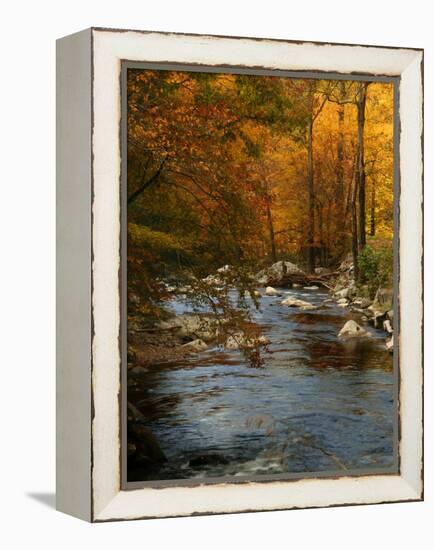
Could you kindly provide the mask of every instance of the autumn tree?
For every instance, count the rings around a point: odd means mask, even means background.
[[[290,259],[312,273],[316,266],[335,267],[351,251],[358,271],[358,255],[367,245],[376,247],[376,241],[390,247],[393,224],[393,97],[391,84],[343,80],[294,79],[278,77],[132,69],[128,71],[128,261],[130,291],[158,306],[165,293],[163,281],[205,277],[221,265],[229,264],[248,272],[281,259]]]

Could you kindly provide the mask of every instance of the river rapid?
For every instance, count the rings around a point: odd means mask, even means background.
[[[392,354],[385,350],[385,333],[367,326],[373,337],[343,341],[337,337],[339,331],[349,318],[363,324],[361,316],[332,302],[317,310],[305,311],[281,305],[282,299],[289,295],[319,306],[330,296],[323,290],[279,289],[283,297],[260,297],[260,311],[252,310],[253,320],[262,326],[263,332],[270,340],[263,368],[251,368],[239,351],[215,347],[175,362],[152,365],[133,388],[128,389],[137,405],[145,415],[168,460],[152,472],[136,472],[132,480],[199,479],[226,476],[245,476],[285,474],[346,474],[389,471],[395,466],[394,439],[396,424],[395,382]],[[178,314],[191,312],[190,306],[179,296],[171,302],[171,309]]]

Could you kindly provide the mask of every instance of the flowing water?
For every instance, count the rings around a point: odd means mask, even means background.
[[[251,368],[238,350],[230,351],[217,347],[175,362],[152,366],[133,390],[136,404],[145,414],[168,459],[166,463],[156,470],[138,473],[140,479],[208,478],[212,477],[333,472],[380,471],[394,467],[395,394],[392,355],[385,350],[385,333],[367,326],[373,337],[343,341],[336,336],[348,318],[362,323],[360,316],[329,302],[319,310],[305,311],[281,305],[282,297],[261,297],[261,311],[254,311],[253,317],[270,341],[263,368]],[[322,290],[281,290],[283,297],[289,295],[319,305],[329,296]],[[177,314],[191,311],[186,303],[178,299],[170,305]]]

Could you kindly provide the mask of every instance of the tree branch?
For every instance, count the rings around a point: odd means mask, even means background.
[[[164,166],[166,159],[164,159],[161,163],[158,169],[151,178],[141,185],[140,184],[139,188],[130,195],[127,200],[127,204],[130,205],[133,201],[137,199],[137,197],[153,184],[155,182],[159,179],[160,176]]]

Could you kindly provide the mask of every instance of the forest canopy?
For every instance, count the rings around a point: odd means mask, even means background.
[[[340,80],[317,80],[247,75],[128,69],[128,122],[128,293],[143,297],[141,308],[156,313],[156,304],[165,296],[161,281],[181,281],[188,273],[202,278],[226,264],[249,273],[280,260],[292,261],[311,274],[319,267],[333,269],[351,253],[353,259],[356,279],[361,284],[375,277],[383,284],[390,282],[392,270],[393,202],[393,84],[387,83]]]

